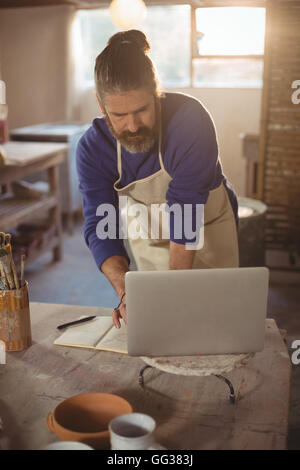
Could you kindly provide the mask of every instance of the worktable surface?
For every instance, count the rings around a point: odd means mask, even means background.
[[[157,421],[156,440],[168,449],[285,449],[288,425],[289,392],[291,367],[287,349],[274,320],[266,319],[265,349],[250,359],[247,365],[226,374],[234,386],[237,398],[235,405],[230,402],[227,384],[213,376],[203,377],[187,377],[167,373],[154,368],[146,370],[144,374],[145,385],[143,389],[138,382],[139,371],[145,365],[141,358],[110,352],[53,345],[53,341],[62,333],[56,328],[59,324],[76,319],[83,315],[107,315],[112,311],[103,308],[41,303],[30,303],[33,345],[25,351],[6,353],[6,364],[0,364],[0,416],[3,422],[0,434],[0,449],[39,449],[48,444],[59,439],[46,428],[46,416],[63,400],[78,393],[95,392],[115,393],[129,400],[135,412],[145,412]]]
[[[10,141],[3,145],[4,150],[6,155],[6,163],[7,167],[12,166],[16,166],[20,167],[35,163],[57,153],[63,152],[68,150],[69,145],[60,143],[36,142],[20,142]]]

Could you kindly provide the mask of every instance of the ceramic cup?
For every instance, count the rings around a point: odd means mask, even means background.
[[[48,445],[41,449],[42,450],[94,450],[94,449],[86,444],[80,442],[68,441],[62,441],[58,442],[55,442]]]
[[[130,450],[153,449],[162,449],[164,448],[155,442],[153,434],[156,426],[156,423],[154,419],[148,415],[141,413],[129,413],[117,417],[111,420],[109,424],[110,439],[111,445],[111,450]]]

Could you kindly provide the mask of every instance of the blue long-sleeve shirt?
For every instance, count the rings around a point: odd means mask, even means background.
[[[216,188],[223,182],[228,193],[236,220],[238,207],[236,197],[233,190],[222,171],[215,128],[212,118],[203,105],[196,99],[190,96],[179,93],[166,93],[166,97],[161,100],[162,134],[162,145],[161,149],[163,162],[166,170],[172,178],[166,193],[166,201],[169,206],[175,203],[182,205],[187,204],[205,204],[209,195],[209,191]],[[118,215],[118,195],[112,186],[118,178],[116,140],[107,127],[105,117],[94,119],[91,127],[87,130],[78,143],[76,159],[80,190],[83,198],[84,224],[84,234],[85,240],[99,268],[106,259],[113,255],[123,255],[130,261],[122,239],[99,239],[96,232],[96,227],[100,219],[96,214],[97,208],[100,204],[112,204],[115,208]],[[122,147],[122,178],[118,187],[123,187],[134,181],[147,177],[160,170],[160,165],[156,144],[147,152],[132,154]],[[184,234],[180,240],[174,238],[174,220],[170,216],[170,239],[179,243],[187,243]]]

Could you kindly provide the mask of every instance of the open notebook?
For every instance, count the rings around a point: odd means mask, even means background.
[[[111,316],[98,316],[94,319],[85,323],[68,327],[64,333],[53,342],[56,345],[78,347],[111,351],[126,354],[128,354],[127,349],[127,328],[123,321],[121,321],[121,328],[117,329],[113,324],[112,317]],[[79,317],[83,318],[84,316]]]

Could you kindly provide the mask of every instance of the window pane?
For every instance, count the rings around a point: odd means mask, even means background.
[[[255,54],[259,55],[264,53],[265,15],[265,8],[245,7],[220,7],[214,8],[198,8],[196,11],[196,28],[198,32],[198,38],[197,43],[199,54],[206,55],[214,55]]]
[[[199,86],[238,87],[262,87],[263,60],[245,59],[232,59],[226,58],[222,59],[216,58],[204,59],[194,59],[194,85]]]
[[[82,80],[86,82],[93,82],[94,78],[94,64],[96,58],[105,47],[108,40],[112,35],[118,31],[110,19],[109,11],[106,7],[102,9],[80,10],[77,14],[80,27],[79,28],[81,38],[82,50],[80,61],[80,64]]]
[[[190,5],[177,5],[173,6],[147,6],[147,13],[145,21],[137,28],[145,32],[150,41],[151,49],[150,55],[156,65],[161,83],[166,87],[171,86],[188,86],[190,83]],[[92,84],[93,80],[94,61],[97,56],[104,48],[109,38],[119,30],[113,24],[110,17],[108,8],[101,9],[82,10],[77,13],[77,19],[79,23],[79,32],[81,40],[81,45],[82,53],[77,53],[77,60],[80,64],[81,81]]]
[[[156,65],[161,82],[165,87],[178,86],[189,86],[190,82],[190,5],[175,5],[171,6],[148,6],[146,18],[140,29],[144,31],[150,41],[151,49],[150,55]]]

